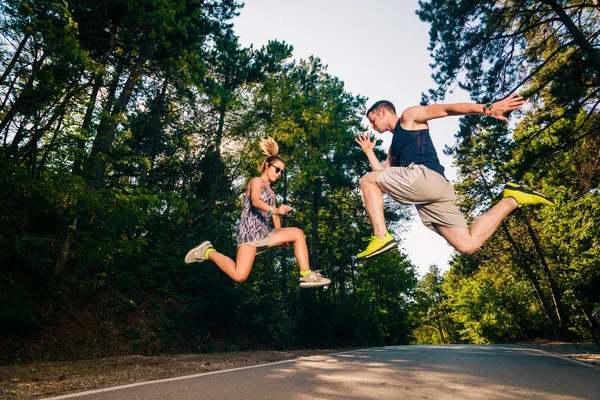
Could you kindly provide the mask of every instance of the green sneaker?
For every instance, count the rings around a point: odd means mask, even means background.
[[[300,276],[300,287],[305,288],[326,286],[330,284],[331,280],[326,278],[321,274],[319,270],[317,270],[312,272],[304,277]]]
[[[368,240],[370,241],[367,247],[363,252],[360,253],[355,257],[360,258],[369,258],[393,248],[398,245],[392,235],[388,231],[383,238],[379,238],[375,236],[371,236],[370,238],[365,238],[362,240]]]
[[[550,198],[542,194],[526,188],[522,185],[518,183],[514,182],[509,182],[504,186],[503,197],[511,197],[515,199],[519,204],[519,206],[525,205],[529,205],[542,204],[551,206],[555,205],[554,201]]]
[[[200,244],[189,251],[186,255],[184,260],[187,264],[197,262],[201,263],[207,259],[206,255],[206,251],[212,247],[212,245],[209,241],[205,241]]]

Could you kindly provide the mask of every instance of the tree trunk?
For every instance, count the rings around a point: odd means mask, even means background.
[[[149,158],[150,164],[149,170],[153,168],[155,159],[155,147],[160,133],[162,129],[161,120],[164,114],[166,93],[168,87],[170,74],[168,73],[163,84],[160,92],[156,100],[156,104],[153,116],[153,121],[146,149],[146,154]],[[143,169],[143,175],[147,174],[147,169]]]
[[[438,304],[434,304],[434,305],[436,308],[435,315],[436,313],[437,328],[438,330],[443,344],[446,344],[446,339],[443,330],[440,314],[438,310],[437,311]]]
[[[312,196],[311,213],[311,248],[312,250],[309,254],[309,262],[312,270],[318,269],[318,251],[319,239],[318,235],[319,219],[319,214],[320,200],[322,188],[322,182],[318,179],[315,183],[313,192]]]
[[[457,335],[457,331],[452,318],[447,314],[445,305],[442,309],[442,313],[444,317],[444,321],[446,322],[446,330],[448,334],[450,342],[453,343],[458,343],[459,341],[459,336]]]
[[[561,22],[562,22],[573,39],[574,43],[582,50],[586,57],[595,67],[600,75],[600,54],[588,40],[582,32],[568,15],[565,11],[563,7],[554,0],[543,0],[543,3],[549,5],[556,14]],[[597,1],[594,2],[597,6]]]
[[[7,90],[1,105],[0,106],[0,113],[2,113],[7,104],[14,89],[17,82],[19,78],[18,74],[17,76],[16,74]],[[6,145],[6,139],[4,142],[5,142]]]
[[[24,101],[23,94],[17,98],[5,115],[0,124],[0,132],[2,132],[13,119],[17,114],[21,107],[21,105]],[[26,92],[29,90],[33,90],[35,80],[38,71],[41,67],[46,57],[44,53],[33,65],[31,74],[25,85],[25,89],[22,91]],[[23,138],[15,136],[13,140],[18,145]]]
[[[503,222],[502,227],[506,237],[516,254],[515,260],[518,267],[520,267],[525,273],[532,284],[545,312],[556,340],[563,340],[562,331],[557,317],[552,306],[550,304],[534,272],[531,268],[526,258],[524,258],[524,252],[516,242],[512,236],[505,222]]]
[[[91,129],[91,124],[98,94],[103,83],[103,79],[101,73],[95,76],[90,99],[87,104],[86,112],[82,124],[81,134],[86,138],[77,138],[76,151],[73,163],[72,174],[81,176],[82,170],[82,162],[84,158],[86,139],[90,135]]]
[[[40,161],[38,168],[39,171],[43,171],[48,158],[49,158],[50,154],[54,148],[56,141],[57,137],[60,135],[63,122],[65,116],[64,107],[60,108],[64,108],[60,114],[60,118],[57,123],[56,127],[53,131],[53,135],[49,144],[45,148]]]
[[[34,177],[36,168],[36,162],[38,150],[38,144],[37,140],[32,139],[30,142],[30,147],[31,149],[29,153],[29,159],[27,163],[26,162],[28,172],[28,176],[32,178]],[[20,157],[15,157],[13,159],[15,162],[16,165],[16,160]],[[33,129],[37,129],[37,125],[35,125]]]
[[[0,85],[3,85],[5,80],[8,76],[14,67],[20,55],[31,35],[30,33],[27,33],[20,42],[18,47],[13,56],[9,64],[8,65],[0,78]]]
[[[216,193],[221,186],[220,183],[223,179],[224,172],[222,167],[221,152],[224,130],[225,117],[227,112],[227,104],[226,95],[221,96],[220,103],[218,108],[219,118],[218,124],[214,139],[214,153],[210,161],[209,170],[209,187],[210,193]]]
[[[55,265],[55,270],[59,271],[63,269],[65,264],[68,259],[72,238],[73,232],[76,231],[77,220],[78,218],[76,217],[72,225],[68,227],[69,229],[68,233],[63,246],[59,254],[57,261]]]
[[[529,234],[533,242],[541,265],[546,275],[547,280],[551,293],[554,304],[555,312],[558,317],[563,338],[568,336],[568,323],[567,318],[565,315],[565,308],[562,302],[562,294],[549,267],[543,252],[541,245],[537,236],[528,220],[524,217],[525,224]]]
[[[25,128],[26,124],[27,126],[27,121],[21,120],[18,128],[15,133],[15,136],[19,135],[23,135],[23,133],[22,133]],[[9,133],[7,128],[5,133],[4,134],[4,147],[9,147],[8,143],[7,143],[6,139]]]
[[[68,94],[64,96],[60,104],[56,105],[54,104],[49,109],[53,108],[55,110],[49,120],[41,127],[37,125],[28,131],[33,133],[28,143],[23,146],[23,150],[30,146],[32,149],[37,148],[37,143],[45,133],[50,130],[55,121],[64,117],[67,105],[69,104],[76,93],[75,90],[68,90]],[[14,157],[15,164],[19,158],[26,157],[27,153],[25,149],[19,154],[18,142],[15,139],[10,146],[11,152],[18,155]],[[43,121],[43,116],[38,119]],[[24,138],[26,135],[20,135]],[[73,84],[74,87],[77,84]]]
[[[140,54],[126,81],[119,97],[109,115],[101,122],[90,156],[90,161],[86,170],[88,178],[88,184],[92,190],[98,190],[103,186],[104,176],[106,169],[108,154],[116,137],[117,121],[118,117],[126,110],[126,107],[137,84],[142,71],[142,66],[145,61],[144,55]]]
[[[221,97],[221,102],[219,106],[219,119],[218,126],[215,139],[215,154],[217,159],[220,159],[221,153],[221,148],[224,131],[224,125],[225,117],[227,110],[227,106],[225,96]]]
[[[506,222],[502,222],[501,225],[505,236],[511,245],[516,255],[515,259],[517,266],[523,270],[532,284],[545,312],[554,334],[556,340],[563,340],[562,324],[558,315],[557,309],[552,307],[545,294],[539,282],[535,273],[532,269],[526,257],[524,257],[525,253],[516,242],[512,236]],[[491,188],[488,184],[482,171],[480,169],[479,174],[483,182],[486,189],[491,197],[493,196]],[[542,252],[538,253],[543,256]]]
[[[280,252],[281,256],[282,255],[280,260],[282,276],[282,293],[287,294],[288,292],[287,277],[291,270],[289,266],[288,257],[286,252]],[[288,190],[287,179],[286,175],[281,176],[282,182],[282,204],[287,204],[288,200]],[[284,227],[283,222],[281,227]],[[282,218],[282,221],[286,218]]]

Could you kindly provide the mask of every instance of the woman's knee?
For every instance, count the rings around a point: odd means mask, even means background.
[[[303,240],[305,240],[305,236],[303,231],[300,229],[295,227],[291,227],[292,231],[291,231],[294,241]]]
[[[245,281],[248,278],[249,274],[250,273],[244,273],[236,272],[231,278],[236,282],[240,283]]]

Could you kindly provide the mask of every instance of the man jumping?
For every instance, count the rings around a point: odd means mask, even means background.
[[[473,254],[492,235],[506,216],[519,206],[539,204],[555,205],[550,198],[515,183],[509,183],[505,185],[502,199],[490,210],[476,219],[469,228],[463,215],[458,208],[453,186],[444,176],[444,168],[440,163],[429,133],[428,121],[439,118],[472,114],[483,114],[508,122],[504,114],[521,107],[524,102],[523,98],[514,94],[498,102],[483,104],[465,103],[443,104],[409,107],[398,118],[394,105],[386,100],[378,101],[369,108],[367,116],[373,129],[380,133],[388,131],[394,133],[386,161],[382,166],[373,152],[375,141],[367,131],[359,134],[356,140],[367,156],[373,171],[364,175],[359,181],[364,204],[372,223],[374,233],[365,251],[358,254],[356,258],[368,258],[397,246],[397,242],[387,230],[384,218],[382,193],[386,193],[401,204],[414,204],[422,221],[426,226],[439,234],[459,252]]]

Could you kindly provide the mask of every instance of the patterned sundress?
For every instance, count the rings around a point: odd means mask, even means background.
[[[236,232],[237,245],[238,247],[242,244],[247,244],[262,250],[267,248],[274,229],[271,228],[269,222],[270,217],[269,213],[258,209],[252,206],[251,198],[249,195],[244,197],[244,205],[240,221],[237,227]],[[274,194],[270,188],[263,182],[264,187],[261,191],[260,199],[272,207],[276,204]]]

